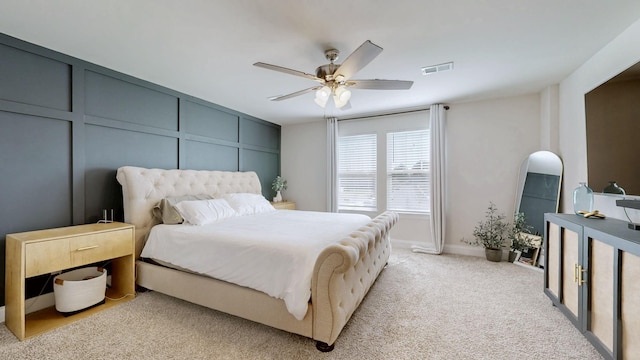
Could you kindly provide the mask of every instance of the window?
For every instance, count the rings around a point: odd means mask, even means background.
[[[377,208],[376,195],[377,158],[376,154],[377,140],[377,134],[366,134],[362,135],[346,136],[339,137],[338,142],[338,206],[339,210],[354,210],[375,211]]]
[[[430,212],[430,136],[428,110],[338,121],[338,132],[336,150],[337,163],[335,176],[337,207],[339,212],[349,212],[364,213],[370,216],[388,209],[403,213],[414,214],[416,219],[424,219]]]
[[[387,133],[387,209],[403,212],[427,213],[430,209],[429,173],[430,169],[429,163],[430,155],[429,130],[395,132]]]

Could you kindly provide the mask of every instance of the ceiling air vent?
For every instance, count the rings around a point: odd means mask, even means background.
[[[428,75],[444,71],[449,71],[453,69],[453,62],[447,62],[449,63],[445,63],[436,65],[422,67],[422,74],[424,75]]]

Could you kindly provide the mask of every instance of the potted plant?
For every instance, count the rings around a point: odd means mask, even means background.
[[[282,198],[281,191],[287,189],[287,180],[283,179],[279,174],[273,181],[272,184],[272,188],[275,192],[276,190],[276,195],[273,199],[274,202],[281,202]]]
[[[502,249],[508,237],[508,224],[503,214],[499,213],[497,207],[491,202],[485,214],[485,219],[479,222],[474,229],[473,233],[474,237],[474,241],[468,241],[464,239],[462,240],[470,245],[481,246],[485,247],[485,253],[487,260],[497,262],[501,261],[502,257]]]
[[[515,261],[518,253],[530,247],[531,247],[531,238],[526,235],[530,234],[533,227],[527,224],[525,214],[523,213],[516,213],[511,227],[509,231],[509,239],[511,243],[509,255],[509,261],[511,262]]]

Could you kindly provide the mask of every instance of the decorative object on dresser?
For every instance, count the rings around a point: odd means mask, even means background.
[[[235,194],[253,195],[266,203],[256,172],[229,172],[225,171],[148,169],[126,166],[118,169],[116,177],[122,188],[125,220],[136,226],[136,255],[152,258],[155,263],[141,258],[136,261],[137,284],[145,288],[316,340],[316,347],[322,351],[331,351],[338,336],[386,264],[391,250],[389,232],[398,219],[398,213],[387,211],[371,219],[365,215],[294,211],[277,211],[271,206],[246,206],[254,213],[240,214],[220,220],[214,224],[199,226],[187,224],[175,225],[159,224],[152,215],[152,208],[164,198],[197,194],[208,194],[219,200]],[[295,286],[295,291],[285,291],[283,295],[270,295],[273,283],[279,284],[284,281]],[[195,273],[191,265],[202,267],[202,261],[194,265],[194,260],[204,260],[206,264],[215,264],[210,271]],[[202,246],[216,247],[222,251],[203,251]],[[165,245],[177,245],[180,251],[166,250]],[[154,257],[153,250],[161,250],[163,259]],[[223,260],[209,261],[211,256]],[[181,257],[178,253],[190,254]]]
[[[586,218],[597,218],[602,219],[606,218],[606,215],[599,212],[599,210],[595,210],[587,212],[587,211],[580,210],[579,212],[578,210],[578,215],[580,215]]]
[[[281,191],[286,190],[288,186],[287,184],[287,180],[285,180],[279,175],[273,180],[272,184],[272,188],[275,192],[276,190],[276,195],[273,199],[274,204],[282,201],[282,198]]]
[[[507,240],[508,232],[508,224],[503,214],[499,213],[497,208],[493,202],[491,202],[485,213],[485,219],[478,222],[473,232],[474,240],[470,241],[463,239],[462,240],[470,245],[481,246],[485,247],[485,254],[488,261],[500,262],[502,258],[502,248]]]
[[[573,204],[574,212],[578,215],[582,215],[580,211],[587,213],[593,211],[594,196],[592,189],[587,186],[585,182],[580,182],[580,185],[574,189],[573,194]]]
[[[134,227],[128,224],[116,222],[81,225],[12,234],[6,235],[6,326],[21,340],[53,329],[124,301],[129,300],[135,296]],[[107,290],[107,298],[106,303],[66,318],[52,307],[29,314],[25,314],[25,288],[25,279],[44,274],[51,274],[89,264],[111,260],[111,286]]]
[[[572,214],[545,214],[545,263],[544,292],[569,320],[576,326],[601,354],[606,359],[637,359],[640,352],[640,285],[640,233],[627,227],[627,222],[612,218],[602,219],[586,218]]]

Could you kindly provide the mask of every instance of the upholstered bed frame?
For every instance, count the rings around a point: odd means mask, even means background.
[[[339,334],[386,264],[390,254],[389,230],[397,222],[398,216],[395,212],[386,212],[379,215],[365,226],[354,230],[351,234],[326,248],[317,259],[312,277],[311,299],[306,315],[302,320],[298,320],[286,310],[284,301],[271,297],[264,293],[208,277],[156,265],[140,260],[136,262],[136,281],[139,286],[217,310],[316,340],[318,349],[322,351],[331,351]],[[150,169],[128,166],[117,169],[117,179],[123,188],[124,221],[136,226],[136,257],[140,255],[150,228],[155,224],[151,210],[162,198],[173,196],[205,194],[217,196],[227,193],[261,193],[260,180],[255,172],[240,172]]]

